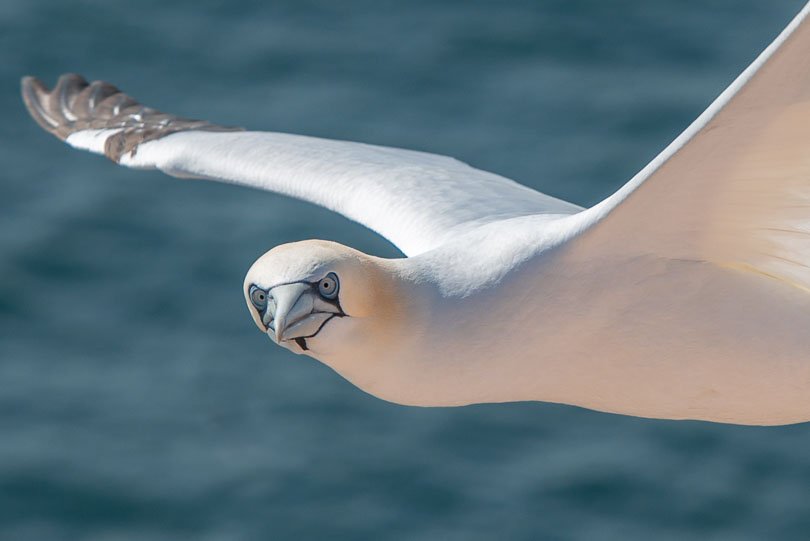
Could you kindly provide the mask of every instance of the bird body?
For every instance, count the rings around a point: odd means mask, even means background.
[[[392,402],[426,406],[454,406],[474,403],[542,400],[577,405],[602,411],[670,419],[701,419],[744,424],[781,424],[807,420],[810,388],[810,326],[810,299],[784,284],[702,262],[645,257],[628,260],[580,261],[562,248],[537,243],[532,254],[516,239],[537,236],[539,225],[524,217],[508,229],[517,246],[503,246],[500,235],[457,251],[454,272],[448,272],[447,259],[418,256],[397,261],[393,272],[409,299],[392,328],[409,330],[384,342],[377,331],[368,348],[355,348],[344,358],[340,352],[317,351],[318,340],[312,341],[313,353],[362,389]],[[490,259],[520,261],[500,276],[482,270],[495,267]],[[326,327],[324,339],[329,343],[329,332],[341,329]]]
[[[317,358],[369,393],[397,403],[426,406],[533,400],[558,402],[629,415],[749,424],[781,424],[810,421],[810,11],[809,3],[754,63],[677,139],[616,193],[587,210],[450,158],[419,152],[278,133],[251,132],[165,114],[141,105],[109,84],[66,74],[51,91],[34,78],[23,79],[23,99],[40,126],[75,147],[99,153],[125,166],[160,170],[178,177],[220,180],[278,192],[325,206],[375,230],[401,249],[405,258],[382,259],[327,241],[304,241],[276,247],[257,260],[245,276],[244,290],[248,309],[260,330],[289,350]]]

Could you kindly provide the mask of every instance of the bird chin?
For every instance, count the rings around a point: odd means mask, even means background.
[[[283,347],[296,354],[307,354],[309,351],[309,346],[308,339],[304,338],[293,338],[295,339],[286,340],[282,341],[280,345]]]
[[[325,312],[314,312],[291,325],[284,331],[284,337],[280,342],[276,338],[275,331],[272,327],[268,328],[267,335],[273,342],[297,354],[302,354],[309,351],[309,340],[317,335],[327,322],[337,314]]]
[[[295,338],[278,341],[275,336],[274,330],[269,329],[266,334],[274,343],[296,354],[302,354],[306,351],[303,347],[309,348],[305,338]]]

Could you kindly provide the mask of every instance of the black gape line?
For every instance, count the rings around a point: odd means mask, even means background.
[[[322,323],[316,331],[316,332],[310,335],[302,337],[297,337],[293,339],[296,343],[302,350],[306,351],[310,350],[306,342],[306,339],[314,337],[318,335],[320,331],[328,322],[337,317],[347,317],[340,307],[337,303],[336,306],[340,311],[339,313],[335,313],[329,318]]]
[[[317,291],[319,297],[325,302],[335,307],[338,311],[323,322],[313,334],[302,337],[297,337],[293,339],[300,348],[305,351],[309,350],[306,339],[316,336],[325,325],[335,317],[347,317],[340,304],[339,295],[340,284],[338,277],[334,272],[330,272],[323,278],[317,281],[305,281],[287,282],[276,284],[265,290],[255,284],[251,284],[248,289],[248,298],[259,313],[263,320],[269,307],[269,299],[273,299],[270,291],[275,287],[300,283],[307,284],[312,290]]]
[[[336,313],[322,323],[316,331],[316,332],[310,335],[302,337],[298,337],[293,339],[304,351],[309,350],[309,349],[306,343],[306,339],[311,338],[317,335],[324,326],[335,317],[348,317],[341,311],[340,313]]]

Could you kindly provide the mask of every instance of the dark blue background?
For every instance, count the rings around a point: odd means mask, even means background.
[[[18,77],[31,73],[52,83],[60,72],[74,71],[113,82],[150,106],[233,125],[387,144],[448,154],[586,206],[616,190],[688,124],[756,56],[802,6],[802,0],[733,0],[359,1],[216,2],[5,0],[0,5],[0,534],[2,540],[130,540],[331,539],[372,540],[609,539],[805,539],[810,531],[810,429],[807,425],[767,429],[634,419],[539,403],[427,410],[395,406],[367,396],[317,362],[286,353],[257,332],[243,305],[241,280],[253,260],[275,244],[306,238],[329,238],[381,256],[397,254],[383,239],[327,211],[267,193],[116,168],[103,159],[71,150],[43,132],[26,116],[18,95]]]

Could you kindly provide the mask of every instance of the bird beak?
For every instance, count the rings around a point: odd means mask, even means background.
[[[273,331],[276,343],[284,340],[287,329],[308,315],[312,312],[313,304],[311,295],[305,295],[311,288],[307,283],[294,283],[275,287],[270,292],[274,301],[275,307],[271,304],[266,315],[273,319],[268,324],[268,329]]]
[[[263,318],[269,336],[277,343],[287,340],[310,337],[316,334],[327,320],[336,315],[336,311],[327,306],[318,298],[312,284],[301,282],[276,286],[268,292],[272,299]]]

